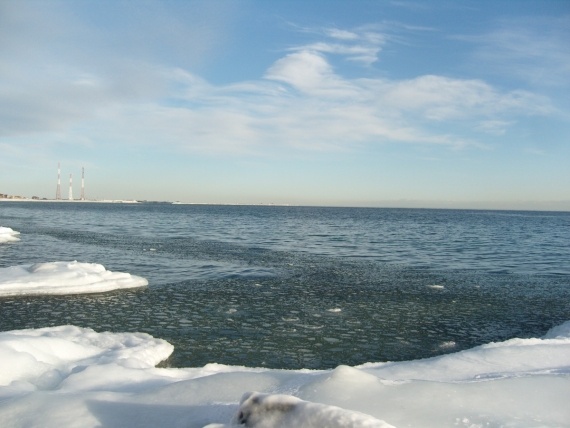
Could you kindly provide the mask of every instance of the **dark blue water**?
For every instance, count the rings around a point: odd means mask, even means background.
[[[553,326],[570,319],[570,213],[445,210],[335,208],[254,206],[205,206],[199,205],[0,202],[0,224],[21,231],[21,242],[0,245],[0,267],[39,262],[70,260],[101,263],[108,269],[147,277],[150,285],[144,289],[92,295],[0,298],[0,331],[68,324],[113,331],[142,331],[166,339],[176,346],[169,363],[174,366],[199,366],[209,362],[278,368],[327,368],[342,364],[354,365],[372,361],[403,360],[433,356],[507,338],[540,336]]]

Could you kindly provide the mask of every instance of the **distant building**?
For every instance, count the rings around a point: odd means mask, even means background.
[[[22,199],[26,199],[25,197],[16,195],[2,194],[0,194],[0,199],[18,199],[18,200]]]

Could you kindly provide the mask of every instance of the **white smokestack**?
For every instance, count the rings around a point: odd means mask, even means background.
[[[80,198],[82,201],[85,200],[84,182],[84,167],[82,167],[82,173],[81,190],[81,194]]]
[[[61,172],[60,168],[60,164],[58,161],[58,175],[56,193],[56,200],[61,200],[61,177],[60,179]]]

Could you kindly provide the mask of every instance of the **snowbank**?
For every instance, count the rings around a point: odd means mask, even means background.
[[[13,242],[21,240],[16,236],[20,234],[21,233],[8,227],[6,227],[0,226],[0,243]]]
[[[153,367],[156,363],[169,355],[173,348],[166,342],[141,333],[97,333],[92,330],[68,326],[0,333],[0,419],[3,427],[179,427],[223,427],[238,426],[261,427],[387,427],[391,426],[456,427],[506,426],[515,427],[570,427],[570,408],[567,403],[570,392],[570,321],[550,331],[544,338],[508,340],[430,359],[393,363],[375,363],[356,367],[340,366],[333,370],[318,371],[302,370],[297,371],[258,369],[210,364],[200,368],[170,369]]]
[[[59,262],[41,263],[0,268],[0,296],[7,296],[39,294],[72,294],[105,292],[117,289],[140,287],[148,285],[148,281],[144,278],[132,275],[128,273],[113,272],[106,270],[104,266],[95,263],[65,262]]]

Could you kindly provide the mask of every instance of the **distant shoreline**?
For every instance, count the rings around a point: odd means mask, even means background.
[[[484,211],[527,212],[546,212],[561,213],[570,212],[570,208],[566,208],[566,202],[559,208],[554,206],[516,207],[486,205],[478,206],[461,205],[457,206],[428,204],[424,206],[416,205],[399,204],[365,205],[326,205],[263,203],[232,203],[198,202],[163,201],[141,200],[103,199],[99,200],[91,199],[82,200],[78,199],[60,199],[62,200],[50,199],[13,198],[0,198],[0,202],[40,202],[63,203],[98,203],[139,205],[163,204],[163,205],[230,206],[286,207],[340,208],[384,209],[434,210]]]
[[[132,204],[141,203],[141,201],[133,200],[100,200],[84,199],[86,200],[75,199],[71,200],[67,199],[62,199],[58,200],[54,199],[44,199],[22,198],[0,198],[0,202],[45,202],[68,203],[128,203]],[[168,201],[164,203],[169,203]]]

